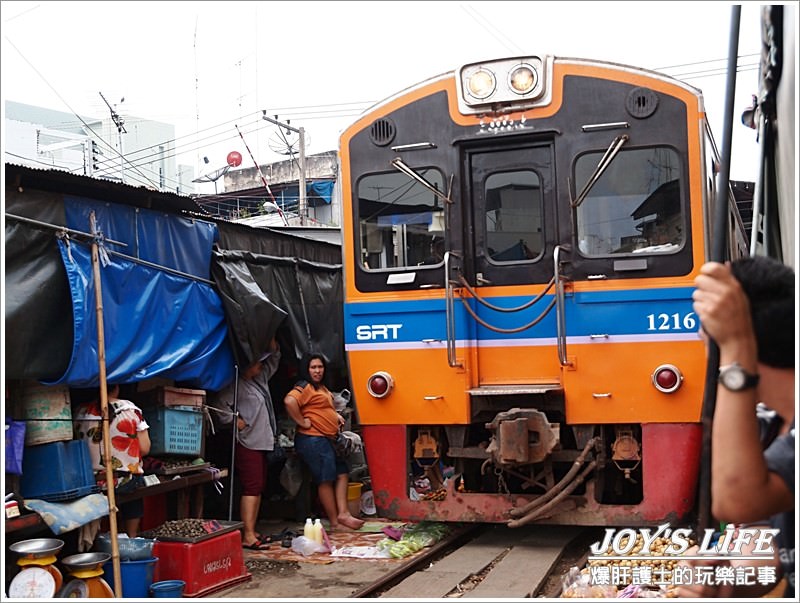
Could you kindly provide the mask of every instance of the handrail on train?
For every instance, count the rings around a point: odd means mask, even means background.
[[[554,279],[555,285],[556,309],[557,346],[559,361],[562,366],[571,366],[572,363],[567,359],[566,343],[566,339],[564,287],[564,282],[560,272],[560,251],[565,250],[562,246],[557,245],[554,250]]]
[[[505,313],[516,312],[529,308],[537,302],[548,293],[554,284],[556,278],[551,278],[544,289],[530,300],[516,307],[502,307],[492,304],[479,296],[478,292],[472,287],[469,284],[464,277],[460,274],[459,279],[460,284],[482,305],[492,310]]]
[[[449,366],[453,368],[460,368],[464,366],[457,361],[455,349],[455,321],[453,303],[453,284],[450,278],[450,257],[452,252],[447,250],[444,255],[445,302],[446,318],[446,341],[447,357]]]

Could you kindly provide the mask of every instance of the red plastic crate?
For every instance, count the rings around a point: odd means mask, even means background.
[[[156,541],[153,549],[153,556],[159,558],[155,571],[154,581],[171,580],[182,580],[186,583],[183,597],[203,597],[213,592],[251,579],[252,575],[248,572],[244,562],[241,538],[241,533],[237,530],[194,543]]]

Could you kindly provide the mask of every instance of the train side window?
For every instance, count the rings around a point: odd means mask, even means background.
[[[624,150],[617,155],[590,190],[581,204],[576,208],[577,238],[581,253],[586,256],[607,256],[630,254],[672,253],[681,249],[686,240],[686,221],[680,195],[681,169],[680,158],[674,150],[666,147]],[[605,152],[591,152],[581,156],[576,160],[574,181],[581,187],[592,175]]]
[[[493,262],[497,263],[530,260],[537,258],[543,251],[542,228],[543,203],[539,177],[535,172],[527,170],[491,174],[484,184],[485,194],[486,255]]]
[[[364,176],[357,184],[357,222],[359,231],[361,266],[368,270],[378,270],[422,266],[430,263],[432,242],[444,235],[443,205],[441,200],[429,190],[403,173],[395,171]],[[444,191],[444,179],[442,173],[435,169],[414,168],[417,172],[439,191]]]

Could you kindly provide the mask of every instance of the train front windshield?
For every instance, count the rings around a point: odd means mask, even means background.
[[[436,244],[434,237],[443,235],[443,208],[441,200],[424,186],[395,170],[366,176],[360,180],[357,186],[359,237],[362,266],[367,269],[385,269],[411,267],[422,265],[431,258],[431,243]],[[444,180],[440,171],[433,169],[424,169],[419,172],[430,184],[440,190],[444,190]]]
[[[680,201],[681,166],[677,152],[667,148],[621,151],[602,175],[588,191],[576,209],[577,221],[576,235],[581,253],[587,256],[603,256],[634,253],[666,253],[680,249],[685,240],[686,220]],[[588,182],[602,157],[600,153],[586,153],[577,160],[575,170],[576,182]]]

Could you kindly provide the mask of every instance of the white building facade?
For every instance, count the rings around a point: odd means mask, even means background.
[[[44,169],[58,169],[78,174],[117,181],[133,186],[142,186],[149,189],[188,195],[194,193],[194,168],[176,162],[174,125],[134,117],[97,119],[10,101],[5,101],[5,133],[4,162]]]

